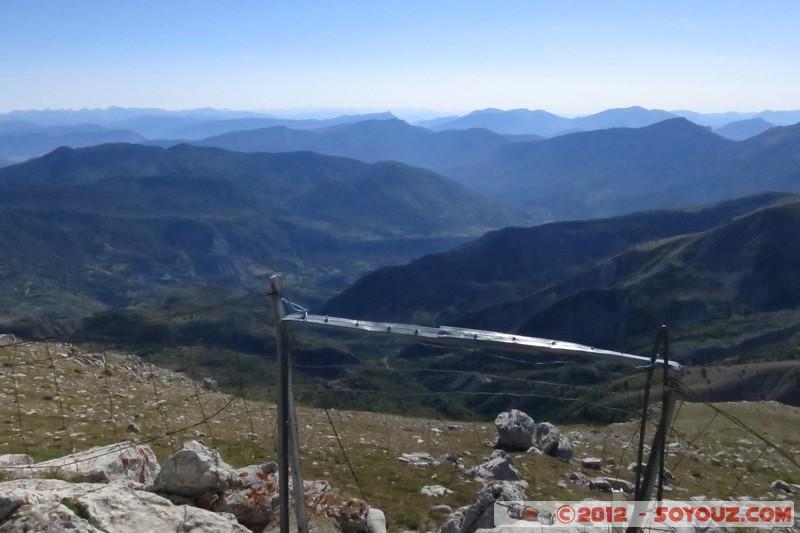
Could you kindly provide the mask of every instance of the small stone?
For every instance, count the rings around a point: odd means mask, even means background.
[[[790,485],[786,482],[781,480],[775,480],[771,485],[772,488],[785,491],[785,492],[790,493],[794,492],[794,491]]]
[[[585,468],[598,470],[601,469],[603,463],[600,458],[592,457],[586,457],[581,460],[581,465]]]
[[[453,491],[443,486],[439,485],[430,485],[422,487],[420,491],[420,495],[431,497],[438,497],[447,495],[453,493]]]

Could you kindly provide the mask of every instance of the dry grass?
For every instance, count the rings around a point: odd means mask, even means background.
[[[219,449],[226,460],[235,466],[275,460],[275,405],[269,401],[249,401],[205,389],[186,376],[145,364],[136,357],[115,353],[89,354],[63,344],[35,344],[0,348],[0,444],[3,453],[29,453],[37,462],[66,454],[72,451],[123,440],[147,441],[162,460],[184,441],[192,438]],[[440,525],[445,516],[431,510],[432,505],[445,504],[454,508],[467,504],[480,485],[447,460],[432,468],[412,468],[397,459],[404,452],[428,452],[436,459],[448,453],[460,457],[468,470],[490,454],[497,433],[491,420],[477,423],[403,417],[392,415],[298,407],[298,421],[305,479],[326,479],[344,496],[361,497],[385,511],[392,530],[432,530]],[[731,496],[778,497],[770,485],[776,478],[800,484],[800,471],[778,453],[705,405],[684,403],[679,411],[671,441],[681,443],[680,449],[668,457],[667,465],[678,479],[668,496],[679,500],[698,495],[721,498]],[[602,472],[583,470],[588,475],[606,475],[633,480],[626,467],[635,460],[637,424],[631,422],[606,426],[562,426],[576,444],[575,457],[571,463],[529,453],[512,454],[512,461],[529,485],[526,495],[532,499],[604,497],[565,480],[566,473],[582,470],[578,459],[591,456],[614,460]],[[800,409],[779,404],[739,402],[719,405],[796,457],[800,457]],[[454,493],[434,500],[419,493],[423,485],[447,485]],[[141,427],[140,434],[126,431],[130,422]],[[340,449],[333,427],[340,437],[345,453]]]

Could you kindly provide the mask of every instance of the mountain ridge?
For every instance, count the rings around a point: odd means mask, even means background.
[[[248,154],[184,145],[166,149],[121,143],[80,149],[61,148],[42,158],[0,169],[0,249],[4,255],[2,301],[17,303],[5,314],[17,316],[48,314],[68,316],[136,302],[155,302],[181,287],[208,284],[238,289],[264,283],[267,273],[285,271],[298,280],[297,290],[311,301],[344,286],[354,276],[378,265],[405,261],[418,255],[447,248],[492,228],[526,219],[430,171],[396,163],[371,163],[310,153]],[[19,299],[26,286],[34,288],[31,297]],[[71,298],[61,298],[66,289]]]
[[[681,358],[693,351],[708,351],[720,339],[700,341],[693,332],[714,324],[718,329],[733,316],[752,316],[753,324],[775,313],[783,313],[784,327],[793,331],[800,323],[800,315],[786,311],[800,302],[800,287],[789,275],[800,263],[791,245],[800,226],[800,195],[762,194],[700,208],[647,212],[596,221],[556,223],[533,227],[495,231],[454,250],[420,258],[406,265],[381,269],[365,276],[324,305],[324,313],[352,317],[358,309],[370,309],[375,319],[404,322],[426,317],[429,325],[447,324],[553,338],[616,349],[646,347],[655,328],[665,322],[679,330],[688,327],[694,348],[682,348]],[[403,288],[410,285],[427,287],[422,293],[410,293]],[[786,249],[777,256],[772,251],[779,242]],[[746,335],[755,335],[757,328],[751,325]],[[749,352],[753,353],[764,347],[757,344]]]

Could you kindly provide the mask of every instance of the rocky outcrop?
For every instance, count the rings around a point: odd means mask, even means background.
[[[32,464],[29,456],[19,455],[0,456],[0,469],[6,475],[30,478],[0,483],[0,532],[57,531],[91,532],[166,531],[189,531],[195,533],[260,531],[270,529],[276,523],[280,501],[277,464],[269,463],[236,469],[225,462],[216,450],[208,448],[196,441],[189,441],[159,467],[149,447],[128,443],[96,448],[51,461]],[[383,513],[360,500],[344,499],[334,494],[329,484],[323,481],[306,481],[303,487],[306,503],[312,522],[319,531],[330,531],[332,522],[339,531],[386,533],[386,521]],[[72,483],[59,479],[32,479],[34,475],[68,477],[77,481]]]
[[[237,522],[233,515],[225,513],[215,513],[188,505],[175,505],[167,499],[143,490],[138,483],[122,480],[106,484],[92,483],[74,483],[58,480],[21,479],[2,484],[0,495],[0,530],[5,533],[39,531],[72,531],[82,533],[127,533],[131,531],[189,531],[195,533],[240,532],[247,533],[248,529]]]
[[[77,481],[93,483],[106,483],[119,480],[126,480],[146,485],[154,481],[159,472],[159,465],[155,454],[149,446],[128,442],[122,442],[116,444],[88,449],[60,458],[32,464],[24,462],[31,460],[28,456],[11,455],[0,460],[0,470],[10,477],[21,478],[39,478],[57,476],[65,477]],[[18,464],[7,464],[12,459]]]
[[[31,467],[34,463],[33,459],[28,454],[6,454],[4,455],[0,455],[0,472],[3,472],[7,474],[12,474],[15,471],[24,469],[21,467]]]
[[[536,426],[534,421],[530,416],[523,412],[513,408],[512,410],[498,414],[494,422],[498,432],[498,440],[496,446],[501,449],[508,451],[526,451],[531,447]]]

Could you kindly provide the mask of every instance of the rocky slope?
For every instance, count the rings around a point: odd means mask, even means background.
[[[75,525],[78,531],[121,531],[127,520],[118,509],[106,515],[99,512],[99,499],[116,502],[136,516],[173,527],[187,516],[197,531],[237,530],[227,514],[211,518],[198,507],[240,512],[236,497],[243,492],[266,495],[273,478],[275,410],[269,390],[260,401],[215,392],[213,376],[189,376],[154,367],[136,357],[118,353],[99,353],[63,344],[25,343],[4,335],[0,351],[0,444],[5,453],[17,454],[2,476],[9,478],[12,472],[47,472],[50,479],[5,481],[0,493],[0,531],[16,531],[12,527],[40,527],[44,520]],[[362,500],[385,512],[389,530],[452,531],[468,516],[485,516],[490,496],[511,498],[580,500],[589,497],[604,499],[611,487],[630,487],[634,477],[637,424],[633,422],[609,425],[564,425],[555,420],[532,420],[512,410],[492,421],[464,422],[299,407],[298,416],[304,478],[325,480],[343,500]],[[673,476],[667,490],[672,499],[746,497],[754,499],[798,499],[799,470],[786,457],[800,457],[795,429],[800,421],[800,410],[776,403],[741,402],[712,406],[686,402],[680,406],[668,448],[667,465]],[[105,474],[86,457],[111,459],[116,468]],[[176,471],[196,473],[192,481],[165,482]],[[755,434],[719,414],[714,408],[733,414]],[[194,470],[173,467],[179,464],[206,464]],[[698,369],[690,369],[687,380],[700,374]],[[319,483],[316,494],[330,494]],[[225,520],[223,530],[211,520]],[[658,418],[658,405],[653,406],[652,417]],[[263,524],[247,522],[253,530]]]

